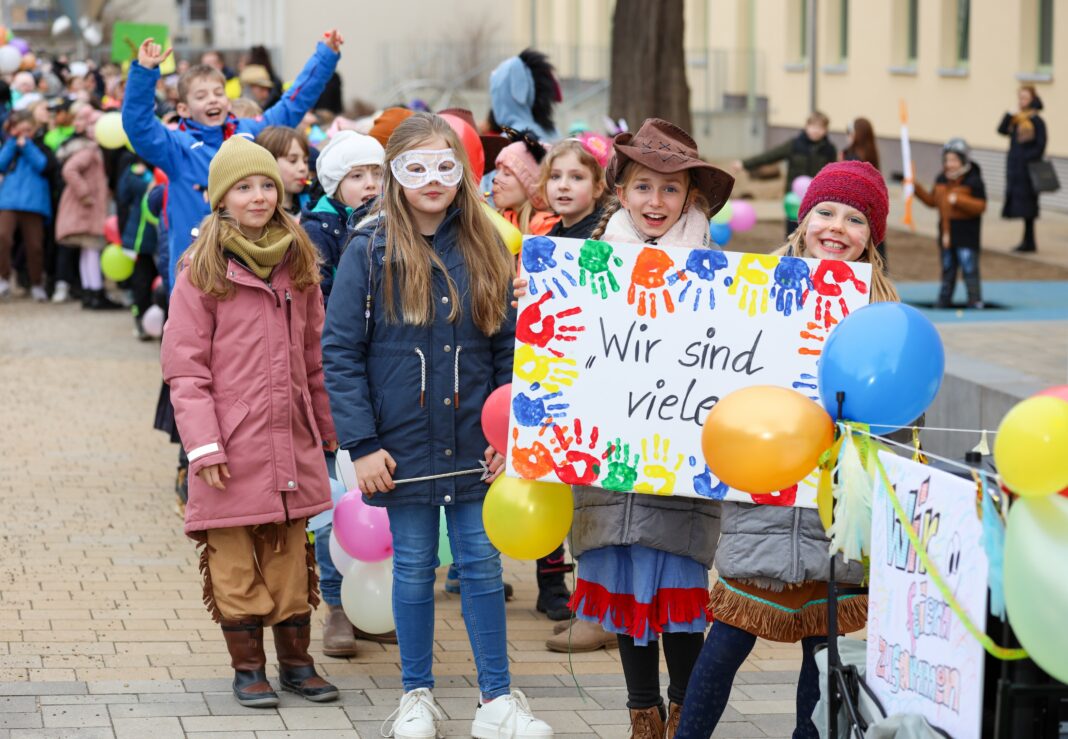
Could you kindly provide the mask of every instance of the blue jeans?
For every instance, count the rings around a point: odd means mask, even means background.
[[[342,577],[332,561],[329,547],[332,530],[332,525],[328,525],[315,532],[315,553],[319,571],[319,583],[322,600],[330,606],[341,606],[341,596],[340,596]]]
[[[981,302],[981,287],[979,265],[979,249],[966,247],[951,247],[941,249],[942,282],[939,297],[939,304],[947,307],[951,304],[957,278],[958,270],[962,273],[967,293],[967,301],[969,305]]]
[[[454,559],[459,569],[462,612],[471,645],[483,700],[491,700],[511,692],[507,652],[503,571],[498,550],[489,541],[482,523],[482,505],[482,501],[445,506],[446,521]],[[439,508],[431,505],[406,505],[388,507],[394,549],[393,570],[393,608],[401,659],[402,679],[405,691],[421,688],[433,688],[432,661],[434,637],[434,603],[435,569],[440,565],[437,555],[439,540]]]

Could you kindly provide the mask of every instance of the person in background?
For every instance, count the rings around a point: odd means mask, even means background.
[[[244,96],[256,103],[262,109],[266,109],[277,100],[274,84],[267,71],[263,66],[256,64],[249,64],[243,68],[239,76]]]
[[[847,145],[840,154],[839,161],[864,161],[881,171],[879,150],[873,127],[869,119],[863,117],[859,117],[847,125]],[[886,245],[885,239],[875,247],[883,261],[884,268],[888,265]]]
[[[39,127],[31,111],[14,111],[8,118],[5,127],[9,137],[0,150],[0,172],[6,173],[0,185],[0,300],[10,296],[12,275],[11,258],[16,230],[21,234],[25,251],[33,301],[42,302],[49,300],[44,285],[43,261],[44,257],[44,222],[52,216],[49,182],[46,172],[48,158],[33,140]]]
[[[1024,85],[1018,90],[1018,113],[1005,113],[997,129],[999,134],[1009,137],[1010,142],[1006,163],[1006,193],[1001,217],[1008,219],[1022,218],[1024,222],[1024,232],[1022,241],[1013,251],[1020,253],[1029,253],[1037,250],[1034,231],[1034,222],[1039,216],[1039,195],[1035,190],[1030,174],[1030,164],[1042,160],[1047,144],[1047,127],[1039,113],[1044,107],[1033,85]]]
[[[802,176],[815,177],[825,165],[837,160],[837,150],[828,138],[829,118],[821,112],[815,111],[809,115],[802,130],[793,138],[763,153],[744,160],[735,161],[733,167],[737,173],[742,170],[751,171],[760,167],[786,160],[787,164],[785,192],[790,192],[795,178]],[[797,227],[797,221],[786,219],[786,236],[789,237]]]
[[[961,138],[952,138],[942,148],[943,167],[929,192],[918,181],[915,185],[915,194],[923,203],[939,211],[939,231],[937,239],[941,254],[942,282],[936,307],[945,309],[951,307],[958,271],[962,272],[967,293],[968,308],[981,309],[985,306],[982,300],[979,261],[981,246],[981,218],[986,206],[986,192],[979,165],[971,160],[967,142]]]
[[[152,304],[152,284],[158,274],[156,259],[159,220],[150,207],[149,191],[154,181],[153,173],[144,161],[135,155],[133,161],[127,164],[119,176],[116,198],[116,203],[120,210],[126,213],[125,221],[120,224],[123,250],[136,254],[134,271],[130,279],[130,286],[133,298],[131,309],[134,325],[134,336],[143,342],[152,338],[145,331],[142,324],[143,315]]]
[[[530,131],[512,132],[518,139],[501,150],[496,159],[496,173],[493,180],[492,191],[494,206],[500,214],[524,234],[541,235],[548,233],[559,220],[559,216],[548,210],[548,204],[539,190],[540,165],[547,152],[545,146]]]
[[[256,143],[264,147],[276,157],[282,177],[284,189],[280,205],[284,211],[299,220],[302,210],[309,205],[309,198],[306,192],[309,182],[309,149],[307,141],[296,129],[285,126],[267,126],[256,136]]]

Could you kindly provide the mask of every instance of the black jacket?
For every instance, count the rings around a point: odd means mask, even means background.
[[[800,176],[815,177],[823,167],[837,160],[837,150],[827,137],[813,142],[802,130],[795,138],[754,157],[744,160],[743,165],[747,171],[787,159],[787,170],[785,192],[791,191],[793,181]]]
[[[546,235],[550,237],[560,237],[582,239],[586,239],[591,238],[592,234],[598,225],[603,213],[603,208],[595,208],[592,213],[570,227],[565,227],[562,220],[558,221]]]
[[[1012,115],[1006,112],[998,128],[998,133],[1009,137],[1010,141],[1006,164],[1006,192],[1002,215],[1006,218],[1036,218],[1039,214],[1038,194],[1034,190],[1028,167],[1031,162],[1040,160],[1044,154],[1047,142],[1047,130],[1044,122],[1037,112],[1031,119],[1034,129],[1034,137],[1028,142],[1018,141]]]

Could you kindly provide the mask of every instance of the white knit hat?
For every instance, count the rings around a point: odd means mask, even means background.
[[[334,197],[340,182],[353,168],[364,165],[376,165],[384,167],[385,151],[381,144],[374,138],[349,130],[341,130],[334,134],[326,146],[322,149],[316,162],[317,176],[328,196]]]

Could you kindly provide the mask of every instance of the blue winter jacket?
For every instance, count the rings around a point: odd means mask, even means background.
[[[148,190],[152,182],[152,171],[137,173],[129,166],[119,177],[115,203],[125,208],[128,214],[126,220],[122,225],[121,240],[124,248],[146,255],[155,255],[157,250],[158,224],[158,217],[150,211]]]
[[[348,220],[353,210],[339,200],[323,195],[313,208],[304,212],[301,219],[301,224],[322,257],[321,271],[322,279],[320,286],[325,303],[329,305],[329,298],[344,246],[348,239]]]
[[[172,289],[176,276],[175,263],[193,240],[192,232],[210,211],[206,196],[209,163],[225,139],[234,134],[253,139],[264,127],[272,125],[296,126],[318,98],[335,69],[339,56],[321,41],[291,88],[276,104],[255,119],[230,117],[223,126],[208,127],[184,118],[176,131],[170,131],[155,116],[155,88],[160,75],[159,68],[148,70],[135,61],[130,66],[122,112],[123,126],[132,145],[139,155],[164,171],[171,181],[167,208],[169,241],[169,276]]]
[[[4,177],[0,187],[0,210],[22,211],[40,214],[46,218],[50,218],[52,213],[50,187],[46,171],[48,160],[45,154],[30,139],[20,148],[15,137],[10,137],[0,149],[0,174]]]
[[[481,429],[480,417],[484,401],[496,387],[511,382],[514,349],[515,311],[510,309],[501,330],[487,338],[472,321],[467,267],[456,242],[459,209],[453,208],[436,232],[432,242],[463,300],[462,315],[454,324],[447,321],[450,308],[445,276],[438,268],[434,271],[432,288],[435,317],[429,326],[416,326],[388,320],[382,293],[382,267],[385,257],[385,230],[372,223],[357,232],[344,252],[336,277],[323,334],[323,355],[326,385],[340,445],[354,460],[383,448],[396,460],[395,480],[478,468],[488,444]],[[426,504],[442,505],[483,500],[488,487],[477,474],[413,483],[401,483],[392,492],[376,495],[367,502],[379,506]],[[369,285],[372,299],[368,316],[366,299]],[[500,297],[505,304],[511,298],[507,291]]]

